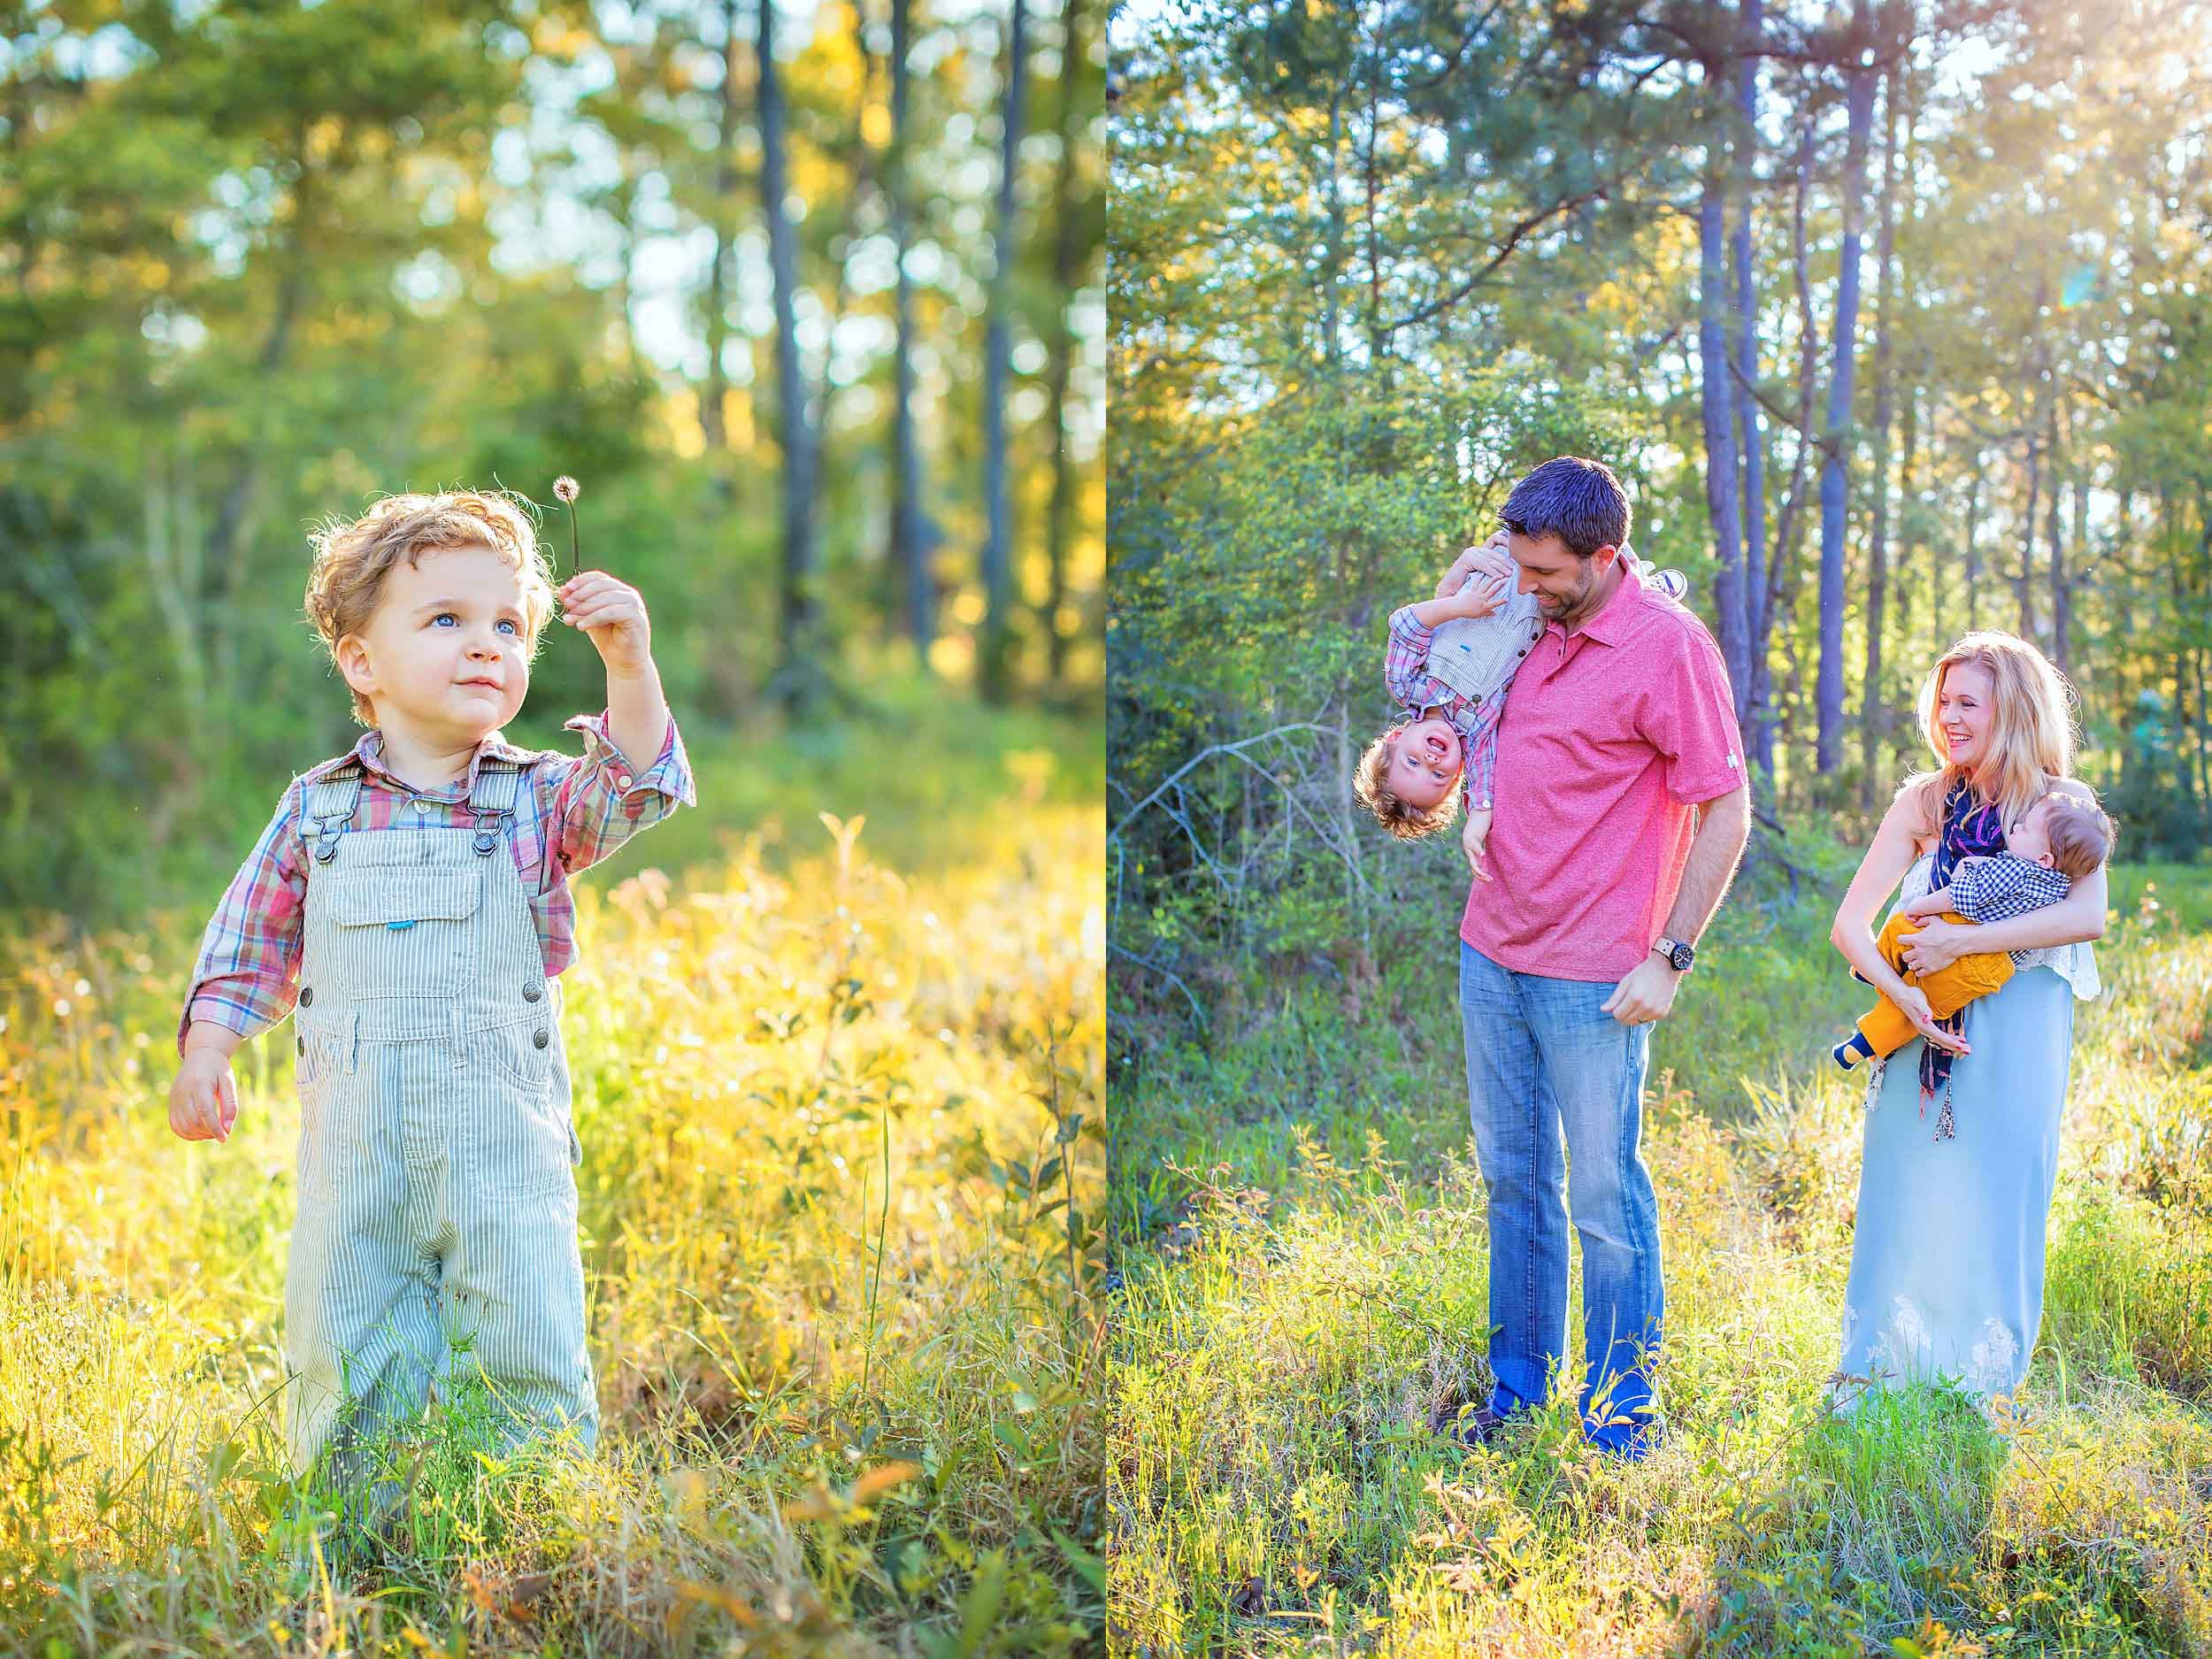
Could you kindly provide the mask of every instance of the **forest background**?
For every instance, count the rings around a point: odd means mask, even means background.
[[[0,13],[0,689],[1,908],[34,903],[104,922],[184,894],[209,904],[289,775],[354,741],[346,702],[301,614],[311,526],[396,489],[502,484],[542,504],[549,553],[570,557],[553,478],[578,477],[581,553],[644,592],[672,704],[710,772],[724,753],[751,760],[718,790],[720,829],[877,807],[878,833],[924,835],[949,803],[987,803],[1009,785],[1001,750],[1063,749],[1094,780],[1102,618],[1102,80],[1096,14],[1071,7],[513,4],[473,0],[280,7],[27,0]],[[596,656],[551,641],[515,735],[551,743],[564,717],[604,701]],[[710,847],[703,826],[657,858]],[[978,693],[1007,714],[963,723]]]
[[[2106,795],[2133,856],[2189,856],[2203,841],[2212,792],[2206,701],[2212,627],[2212,211],[2208,12],[2202,6],[1888,4],[1851,7],[1191,4],[1126,18],[1117,70],[1111,247],[1111,784],[1118,822],[1194,755],[1238,744],[1123,826],[1121,913],[1161,929],[1164,911],[1269,902],[1391,879],[1354,823],[1348,764],[1383,717],[1377,663],[1388,611],[1426,592],[1456,549],[1487,534],[1514,479],[1554,453],[1604,457],[1631,486],[1639,549],[1691,574],[1696,605],[1725,651],[1768,820],[1858,832],[1923,750],[1910,702],[1932,657],[1971,626],[2006,626],[2039,643],[2082,688],[2083,772]]]
[[[2154,3],[1520,4],[1520,0],[1185,0],[1125,7],[1113,27],[1109,246],[1108,1101],[1116,1346],[1108,1459],[1110,1621],[1131,1653],[2180,1655],[2212,1645],[2212,885],[2201,861],[2212,766],[2212,8]],[[1472,1451],[1447,1431],[1487,1390],[1485,1200],[1470,1155],[1454,933],[1470,878],[1454,835],[1405,847],[1361,818],[1352,763],[1391,715],[1379,678],[1386,618],[1489,531],[1514,480],[1559,453],[1605,458],[1629,487],[1640,551],[1680,569],[1730,665],[1759,815],[1745,864],[1654,1043],[1642,1122],[1668,1257],[1667,1444],[1633,1468],[1591,1453],[1568,1397]],[[1841,1428],[1824,1417],[1854,1225],[1863,1089],[1826,1053],[1864,1005],[1826,938],[1834,907],[1896,782],[1931,762],[1911,710],[1928,664],[1975,626],[2034,640],[2079,688],[2080,768],[2121,822],[2101,1000],[2078,1005],[2043,1324],[2027,1389],[1991,1426],[1955,1393],[1916,1390]]]

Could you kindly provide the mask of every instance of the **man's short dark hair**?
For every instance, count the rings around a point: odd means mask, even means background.
[[[1586,559],[1605,545],[1618,547],[1627,541],[1631,515],[1627,497],[1617,476],[1602,463],[1580,457],[1563,457],[1543,463],[1514,486],[1501,516],[1510,533],[1538,538],[1555,534],[1571,551]]]

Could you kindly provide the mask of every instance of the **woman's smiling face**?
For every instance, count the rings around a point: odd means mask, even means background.
[[[1937,726],[1943,734],[1947,761],[1970,767],[1979,763],[1985,757],[1993,719],[1993,677],[1987,669],[1975,663],[1955,663],[1946,669],[1937,698]]]

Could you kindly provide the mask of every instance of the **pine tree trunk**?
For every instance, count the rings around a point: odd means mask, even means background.
[[[893,0],[891,58],[892,155],[887,171],[892,231],[898,263],[895,292],[894,501],[892,517],[892,566],[904,584],[905,626],[925,671],[934,634],[935,588],[931,563],[932,541],[922,499],[924,488],[915,414],[916,380],[913,362],[915,331],[912,283],[905,265],[911,238],[910,181],[906,168],[911,138],[910,107],[912,0]]]
[[[1844,718],[1843,625],[1845,604],[1845,541],[1847,524],[1847,480],[1844,457],[1851,432],[1856,318],[1860,294],[1863,174],[1877,74],[1873,67],[1858,63],[1848,74],[1847,159],[1841,186],[1844,227],[1832,352],[1832,373],[1824,429],[1828,453],[1824,457],[1820,492],[1822,544],[1819,630],[1820,649],[1816,684],[1816,767],[1822,775],[1832,772],[1839,764]],[[1855,15],[1863,18],[1866,9],[1863,0]]]
[[[783,451],[782,552],[779,616],[780,661],[773,691],[786,708],[795,708],[808,690],[817,621],[815,524],[815,448],[795,326],[796,236],[787,211],[786,111],[781,73],[775,57],[775,0],[760,0],[757,40],[762,189],[768,227],[776,331],[779,417]]]
[[[1718,565],[1714,590],[1721,650],[1739,705],[1750,677],[1732,405],[1729,372],[1728,303],[1725,289],[1725,161],[1719,111],[1710,118],[1700,215],[1699,337],[1701,368],[1701,408],[1706,463],[1705,492]]]
[[[1751,733],[1755,755],[1765,747],[1756,732],[1767,718],[1765,657],[1770,624],[1764,516],[1764,446],[1758,402],[1748,388],[1757,385],[1757,295],[1752,250],[1752,202],[1755,187],[1760,59],[1755,49],[1763,30],[1763,0],[1743,0],[1740,12],[1741,49],[1737,66],[1739,119],[1734,136],[1740,212],[1732,238],[1737,367],[1743,386],[1731,388],[1741,464],[1740,495],[1743,541],[1747,675],[1735,684],[1740,725]]]
[[[1877,253],[1878,294],[1874,375],[1873,449],[1864,664],[1860,691],[1861,808],[1868,812],[1873,809],[1878,753],[1887,705],[1882,692],[1883,652],[1888,579],[1887,555],[1890,509],[1890,435],[1893,402],[1891,359],[1896,298],[1894,260],[1895,209],[1901,107],[1901,65],[1893,66],[1886,78],[1885,157]]]
[[[1076,206],[1074,200],[1074,160],[1082,120],[1078,104],[1078,66],[1087,46],[1080,27],[1082,0],[1065,0],[1063,12],[1058,131],[1060,148],[1056,191],[1053,258],[1055,318],[1048,390],[1048,419],[1052,436],[1051,488],[1047,530],[1048,591],[1043,615],[1050,676],[1056,683],[1064,675],[1068,642],[1060,621],[1067,594],[1067,550],[1073,503],[1073,476],[1067,447],[1066,403],[1075,344],[1068,317],[1077,276]]]
[[[980,678],[986,695],[996,700],[1006,694],[1011,655],[1011,525],[1006,423],[1011,334],[1012,271],[1018,250],[1016,215],[1018,161],[1026,88],[1026,0],[1011,0],[1002,101],[1001,173],[997,195],[994,267],[987,303],[984,396],[986,541],[981,563],[986,602]]]

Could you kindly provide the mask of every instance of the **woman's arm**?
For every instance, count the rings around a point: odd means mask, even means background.
[[[1904,946],[1909,965],[1917,973],[1932,972],[1971,953],[2033,949],[2095,941],[2104,933],[2108,901],[2106,870],[2102,866],[2088,876],[2075,879],[2065,900],[2028,914],[1972,927],[1932,920]]]
[[[1972,952],[2024,950],[2092,941],[2103,936],[2108,906],[2107,872],[2102,865],[2089,875],[2074,880],[2065,900],[2028,914],[1971,927],[1931,920],[1905,947],[1908,964],[1916,974],[1936,971]],[[2094,796],[2085,785],[2064,779],[2054,786],[2055,791],[2094,804]]]
[[[1898,1002],[1910,988],[1883,957],[1876,943],[1874,926],[1879,910],[1913,864],[1917,854],[1916,831],[1920,810],[1918,802],[1901,795],[1892,803],[1837,910],[1830,940],[1856,972],[1879,991]]]

